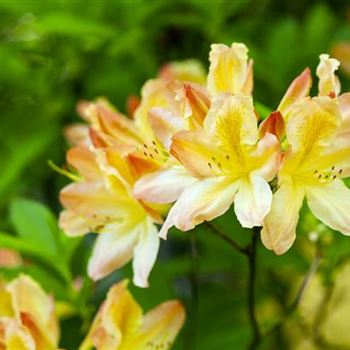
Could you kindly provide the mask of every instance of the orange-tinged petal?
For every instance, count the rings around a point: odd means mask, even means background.
[[[73,124],[70,124],[68,127],[64,128],[64,135],[68,143],[73,146],[80,145],[90,145],[91,142],[89,138],[89,126],[85,124],[81,123],[77,123]]]
[[[350,205],[350,191],[342,181],[337,178],[329,183],[325,183],[318,186],[310,186],[306,187],[306,198],[311,211],[316,217],[328,226],[335,230],[339,231],[345,235],[350,235],[350,218],[348,209]]]
[[[189,104],[191,111],[191,116],[198,125],[202,125],[206,115],[210,107],[210,101],[209,97],[206,92],[198,86],[193,85],[189,84],[184,84],[185,94]]]
[[[260,138],[262,138],[268,133],[275,135],[277,139],[281,141],[285,134],[285,123],[281,113],[278,111],[274,111],[276,112],[273,112],[260,124],[259,129],[259,134]]]
[[[14,250],[0,248],[0,267],[16,267],[21,266],[23,262],[20,255]],[[1,316],[1,312],[0,310],[0,314]]]
[[[137,151],[130,154],[129,154],[127,158],[135,178],[139,178],[149,173],[156,171],[160,168],[161,164],[157,161],[156,160],[149,157],[148,154],[144,155],[145,154],[139,151]]]
[[[80,145],[72,148],[67,152],[67,162],[75,168],[84,178],[88,180],[92,180],[101,178],[102,173],[98,167],[96,160],[95,154],[91,151],[85,146]]]
[[[285,119],[289,118],[288,117],[288,112],[291,106],[309,95],[310,90],[312,85],[312,78],[310,69],[306,68],[299,76],[294,79],[288,88],[279,105],[277,110],[281,112]]]
[[[13,307],[18,320],[21,320],[24,325],[30,330],[33,337],[36,341],[36,343],[40,343],[48,349],[50,345],[52,349],[56,343],[57,344],[59,335],[58,328],[58,324],[56,319],[53,300],[48,296],[45,293],[37,283],[27,276],[22,275],[6,286],[6,288],[11,295]]]
[[[136,110],[140,104],[140,98],[137,96],[132,95],[128,97],[127,102],[127,107],[128,115],[132,117],[134,117],[134,114]]]
[[[299,217],[299,212],[303,202],[304,196],[304,190],[290,179],[284,179],[276,193],[274,193],[272,201],[271,209],[264,221],[263,228],[261,232],[261,239],[266,248],[273,250],[277,254],[283,254],[289,249],[295,240],[296,232],[295,232]]]
[[[330,58],[328,54],[323,54],[319,56],[320,58],[320,62],[317,68],[316,73],[319,79],[319,83],[318,87],[320,96],[337,96],[340,92],[340,83],[338,78],[335,73],[339,66],[339,61],[333,58]]]
[[[34,340],[31,335],[29,331],[14,319],[10,319],[5,321],[4,320],[5,335],[4,333],[5,347],[6,350],[45,350],[42,348],[37,348]]]
[[[125,280],[111,287],[109,291],[105,302],[104,302],[96,316],[92,326],[88,335],[81,346],[79,350],[86,350],[91,349],[93,345],[98,350],[114,350],[122,348],[122,343],[127,342],[137,334],[138,329],[142,323],[142,310],[126,287],[129,281]]]
[[[251,73],[248,64],[248,49],[243,43],[233,43],[231,47],[221,44],[212,44],[210,53],[209,55],[210,65],[207,84],[209,92],[213,95],[224,92],[234,94],[241,92],[241,94],[245,92],[241,90],[248,89],[245,85],[247,78]]]
[[[170,153],[192,174],[197,177],[202,178],[213,176],[215,176],[215,169],[217,166],[215,160],[220,160],[223,156],[217,149],[213,143],[213,141],[211,144],[207,134],[202,130],[195,131],[184,131],[174,134]]]

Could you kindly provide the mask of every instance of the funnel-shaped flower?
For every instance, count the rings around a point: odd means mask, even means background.
[[[22,275],[8,284],[0,284],[0,349],[9,350],[54,350],[58,349],[58,339],[59,335],[58,324],[55,313],[53,300],[42,290],[40,286],[29,277]]]
[[[165,302],[143,315],[142,310],[126,287],[129,283],[125,280],[113,286],[109,291],[106,299],[97,314],[90,329],[89,333],[80,348],[80,350],[125,350],[170,349],[176,336],[184,323],[185,317],[185,313],[182,305],[177,300]]]
[[[302,74],[293,81],[279,107],[286,122],[286,149],[278,176],[279,187],[273,197],[271,211],[265,219],[262,234],[262,240],[266,247],[274,250],[277,254],[281,254],[288,250],[295,240],[295,232],[299,217],[299,211],[305,197],[312,213],[331,228],[350,236],[350,218],[346,209],[350,204],[350,192],[341,179],[349,176],[350,152],[350,98],[348,93],[337,97],[340,90],[339,80],[334,74],[339,64],[336,60],[331,58],[327,55],[321,55],[317,73],[319,80],[319,97],[307,98],[311,85],[311,78],[309,70],[305,70]]]
[[[210,65],[206,87],[193,84],[169,84],[167,88],[173,91],[173,102],[166,107],[162,106],[150,109],[149,117],[154,133],[163,143],[166,149],[170,150],[174,135],[185,130],[199,131],[196,137],[208,137],[201,133],[204,121],[214,100],[222,93],[250,95],[253,87],[253,69],[252,60],[248,60],[248,49],[243,43],[233,43],[231,47],[221,44],[213,44],[209,55]],[[181,163],[170,157],[160,168],[142,177],[136,184],[134,190],[135,196],[144,200],[162,203],[174,202],[184,190],[195,182],[195,177],[191,176]]]
[[[253,106],[251,97],[240,95],[221,94],[213,100],[211,108],[204,122],[204,129],[197,131],[184,131],[177,134],[173,137],[171,152],[178,160],[197,180],[193,185],[184,190],[170,211],[161,231],[160,235],[165,238],[168,228],[174,225],[184,231],[189,230],[206,220],[211,220],[225,212],[235,200],[235,212],[241,224],[245,227],[261,226],[264,218],[270,209],[272,194],[268,182],[276,175],[279,158],[279,144],[277,138],[268,132],[260,141],[258,135],[257,121]]]
[[[60,199],[66,210],[61,213],[60,220],[60,225],[65,232],[70,235],[81,235],[90,232],[99,233],[89,264],[89,274],[94,280],[99,279],[133,259],[134,283],[139,286],[146,288],[148,276],[157,256],[159,241],[156,228],[153,222],[161,220],[160,215],[154,210],[135,199],[131,196],[130,189],[134,181],[126,160],[116,152],[103,153],[98,150],[94,152],[83,146],[78,146],[71,149],[67,154],[67,161],[79,174],[78,180],[61,190]],[[109,157],[110,164],[109,169],[105,164],[105,157]]]

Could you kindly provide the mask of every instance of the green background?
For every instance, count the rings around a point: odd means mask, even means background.
[[[255,87],[254,98],[271,109],[275,108],[291,80],[307,66],[315,70],[320,53],[328,52],[336,41],[350,41],[350,25],[347,20],[350,4],[346,1],[262,1],[0,1],[0,231],[0,246],[14,248],[23,253],[26,263],[21,269],[0,268],[0,274],[7,278],[13,277],[22,270],[33,275],[49,291],[72,306],[73,314],[62,320],[62,348],[76,349],[97,306],[111,283],[131,274],[130,266],[93,285],[85,276],[86,263],[94,238],[92,234],[83,239],[68,240],[57,227],[56,219],[60,209],[57,193],[68,181],[48,166],[48,159],[62,166],[67,148],[62,132],[64,126],[79,119],[74,109],[78,100],[105,96],[121,110],[125,110],[125,103],[129,95],[138,95],[144,82],[155,76],[160,66],[169,61],[196,57],[207,67],[210,44],[216,42],[229,43],[242,40],[250,49],[250,55],[254,60]],[[171,232],[169,241],[162,244],[160,257],[151,276],[151,286],[147,291],[131,287],[145,311],[168,298],[181,298],[187,307],[187,322],[173,349],[181,350],[245,349],[252,335],[247,315],[247,260],[203,227],[195,233]],[[293,298],[300,278],[307,271],[314,247],[306,235],[319,223],[309,217],[305,207],[296,245],[282,257],[277,257],[259,244],[257,300],[262,327],[267,328],[277,320]],[[323,228],[322,245],[324,262],[321,266],[322,281],[326,287],[333,284],[337,269],[350,257],[350,240]],[[217,222],[230,236],[243,244],[249,241],[252,232],[241,229],[231,211]],[[261,349],[295,349],[290,334],[282,328],[262,341]],[[73,291],[70,285],[73,278],[82,275],[84,280],[82,292]],[[344,92],[349,86],[349,78],[340,73]]]

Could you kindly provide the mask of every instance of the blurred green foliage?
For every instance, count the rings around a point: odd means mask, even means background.
[[[106,96],[123,111],[128,95],[138,95],[143,82],[155,75],[159,67],[168,61],[194,57],[206,64],[210,43],[240,41],[246,42],[255,61],[255,99],[269,108],[274,109],[289,83],[306,65],[315,70],[319,53],[328,52],[335,40],[350,40],[350,25],[345,16],[350,8],[348,2],[286,1],[145,1],[0,1],[0,132],[0,158],[1,162],[0,189],[0,247],[13,248],[22,254],[26,262],[24,268],[0,269],[0,275],[10,278],[22,270],[32,275],[59,300],[68,303],[71,311],[62,322],[62,348],[76,349],[96,307],[104,297],[109,285],[123,276],[131,276],[130,267],[116,273],[94,286],[85,276],[86,262],[94,238],[89,236],[85,239],[69,239],[58,229],[55,215],[59,212],[58,193],[66,180],[48,167],[48,159],[62,165],[67,147],[62,135],[64,126],[77,119],[75,107],[77,100]],[[198,232],[185,234],[173,231],[167,244],[163,242],[159,260],[151,276],[151,287],[146,290],[131,288],[145,310],[169,298],[181,298],[187,306],[188,318],[186,325],[174,348],[180,350],[245,349],[251,336],[246,310],[246,294],[247,264],[245,259],[203,227]],[[309,217],[305,207],[305,217],[296,246],[282,257],[278,257],[259,245],[258,286],[257,301],[263,311],[264,304],[274,304],[267,318],[262,310],[261,321],[265,327],[276,321],[293,297],[296,289],[295,281],[308,269],[313,247],[306,234],[319,224]],[[321,266],[325,281],[331,282],[334,270],[350,257],[350,241],[326,230],[321,239],[327,263]],[[241,229],[231,212],[216,221],[230,235],[243,244],[249,241],[252,232]],[[267,338],[261,349],[291,349],[287,338],[278,334]],[[82,288],[78,291],[72,288],[72,280],[82,275]],[[344,91],[349,87],[349,80],[341,76]]]

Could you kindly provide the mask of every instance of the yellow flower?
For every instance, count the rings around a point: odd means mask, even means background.
[[[55,313],[53,300],[45,293],[37,283],[27,276],[22,275],[7,284],[0,284],[0,349],[9,350],[51,350],[58,349],[58,343],[59,333],[58,324]]]
[[[250,95],[253,85],[253,79],[252,60],[248,60],[248,48],[242,43],[233,43],[231,47],[221,44],[212,44],[209,56],[210,63],[207,86],[202,86],[194,84],[168,84],[167,88],[173,101],[166,106],[161,104],[155,108],[150,108],[149,117],[153,131],[157,138],[161,140],[166,149],[171,149],[173,141],[177,138],[177,134],[187,130],[198,131],[196,137],[206,138],[206,132],[203,132],[203,124],[212,104],[221,100],[220,93]],[[187,170],[172,150],[173,156],[168,156],[167,161],[162,164],[158,170],[144,174],[136,183],[134,189],[134,195],[138,198],[152,202],[169,203],[176,201],[185,189],[192,186],[197,181],[197,175]],[[191,149],[186,151],[190,153]]]
[[[210,53],[209,55],[210,65],[207,84],[210,94],[213,95],[224,92],[233,94],[240,93],[250,95],[253,87],[253,61],[248,59],[248,49],[243,43],[234,43],[229,47],[223,44],[212,44]]]
[[[279,143],[276,137],[268,133],[259,141],[257,121],[251,96],[222,94],[215,97],[205,121],[203,130],[180,132],[173,137],[171,152],[186,169],[196,178],[196,182],[184,190],[170,211],[160,233],[161,237],[165,238],[168,228],[174,225],[184,231],[189,230],[206,220],[211,220],[225,212],[235,200],[235,212],[239,220],[244,227],[261,226],[264,218],[270,209],[272,194],[268,181],[272,179],[276,174],[279,161]]]
[[[61,191],[60,199],[66,210],[60,214],[60,225],[67,234],[72,236],[85,234],[89,232],[94,232],[99,234],[89,261],[88,271],[90,276],[96,280],[102,278],[114,270],[124,265],[133,259],[134,283],[141,287],[148,287],[147,280],[156,258],[159,246],[158,232],[154,222],[160,222],[161,218],[159,213],[145,204],[133,198],[130,191],[132,185],[135,180],[124,158],[112,150],[100,153],[98,149],[92,151],[84,146],[76,146],[67,152],[67,162],[78,171],[79,177],[77,181],[67,186]]]
[[[89,350],[95,348],[98,350],[125,350],[170,349],[176,336],[184,323],[185,317],[184,307],[177,300],[165,302],[143,315],[142,310],[126,287],[129,282],[125,280],[113,286],[109,291],[105,301],[96,315],[90,330],[86,338],[81,345],[80,350]]]
[[[273,198],[271,211],[265,219],[262,234],[263,243],[279,255],[288,250],[295,240],[295,232],[299,216],[299,212],[305,196],[310,209],[316,217],[333,229],[348,235],[350,234],[350,217],[347,210],[350,204],[350,192],[341,179],[349,176],[350,153],[349,134],[349,94],[337,97],[340,87],[338,79],[334,74],[338,66],[338,62],[327,55],[321,55],[317,73],[319,77],[319,97],[306,97],[311,84],[311,78],[307,70],[293,82],[282,101],[287,102],[281,104],[279,108],[282,112],[286,122],[286,141],[288,145],[283,157],[282,164],[278,174],[279,187]]]

